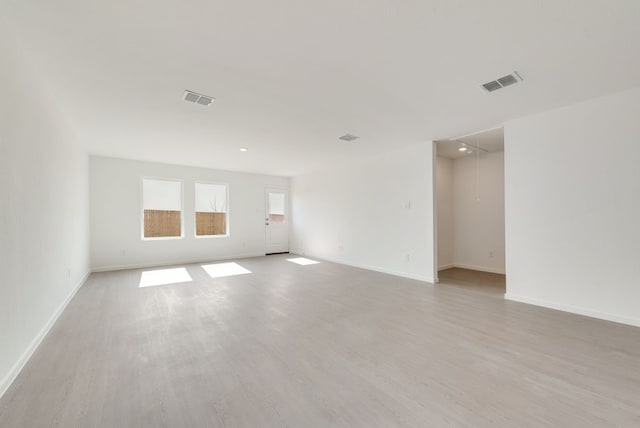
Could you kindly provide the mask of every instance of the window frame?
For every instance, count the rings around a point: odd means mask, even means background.
[[[139,201],[140,203],[140,235],[142,241],[177,240],[185,239],[184,190],[184,180],[182,179],[162,177],[152,176],[141,176],[139,185],[140,189]],[[176,182],[180,183],[180,236],[154,237],[145,237],[144,232],[145,232],[144,215],[145,208],[144,207],[144,180],[150,180],[163,181]]]
[[[193,218],[194,222],[193,227],[193,234],[196,239],[210,239],[229,238],[231,235],[231,228],[230,213],[231,209],[230,204],[230,186],[228,183],[224,182],[201,180],[194,180],[193,191],[194,189],[193,198]],[[219,185],[224,186],[226,190],[225,193],[226,198],[225,202],[226,206],[226,217],[225,221],[226,229],[226,233],[217,235],[197,235],[197,209],[196,205],[197,201],[197,184]]]

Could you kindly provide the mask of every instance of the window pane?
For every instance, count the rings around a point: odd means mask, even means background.
[[[270,222],[285,222],[285,194],[278,192],[269,192],[268,195],[269,201],[268,205],[269,209],[268,217]]]
[[[182,203],[181,188],[181,182],[177,181],[149,179],[143,179],[143,198],[144,220],[144,238],[165,237],[181,237],[181,207]]]
[[[204,236],[227,235],[227,185],[219,184],[195,183],[195,190],[196,220],[196,236]]]

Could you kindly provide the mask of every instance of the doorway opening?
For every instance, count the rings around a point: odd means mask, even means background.
[[[502,127],[436,142],[435,181],[436,225],[436,252],[437,279],[441,284],[471,287],[487,292],[504,294],[506,286],[505,269],[504,160],[504,133]]]

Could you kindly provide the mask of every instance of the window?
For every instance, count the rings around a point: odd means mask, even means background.
[[[150,179],[144,178],[142,183],[143,201],[143,238],[177,238],[182,237],[182,182],[178,181],[159,179]]]
[[[285,222],[285,194],[281,192],[268,192],[268,221],[274,223],[280,223]]]
[[[205,236],[224,236],[228,234],[228,218],[227,220],[228,208],[227,185],[223,184],[195,183],[196,236],[200,237]]]

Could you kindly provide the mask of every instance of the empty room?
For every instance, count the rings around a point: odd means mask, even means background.
[[[640,427],[640,112],[640,2],[634,0],[482,1],[171,1],[2,0],[0,10],[0,428],[75,427]]]

